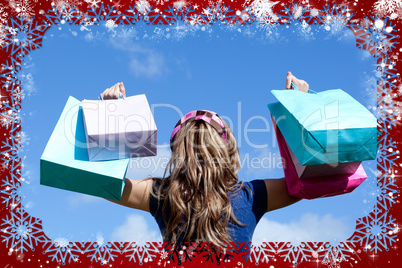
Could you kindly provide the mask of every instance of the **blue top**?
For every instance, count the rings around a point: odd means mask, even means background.
[[[238,221],[246,226],[239,226],[232,222],[229,222],[228,227],[228,231],[231,237],[234,242],[251,242],[252,240],[253,233],[257,224],[266,211],[267,209],[267,193],[264,180],[254,180],[252,181],[242,183],[246,186],[250,187],[252,194],[250,192],[247,187],[242,187],[240,191],[230,195],[231,203],[233,209],[234,215]],[[158,200],[150,194],[150,212],[156,220],[162,234],[166,231],[166,225],[163,219],[162,212],[162,203],[158,208]],[[169,217],[169,208],[165,213],[167,218]]]

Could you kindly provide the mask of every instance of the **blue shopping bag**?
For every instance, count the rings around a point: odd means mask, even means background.
[[[77,99],[70,96],[40,159],[40,184],[81,193],[105,198],[115,200],[120,200],[123,191],[125,175],[128,167],[129,159],[116,160],[112,161],[90,162],[89,160],[86,141],[81,104]]]
[[[307,93],[296,90],[271,90],[273,94],[279,101],[268,105],[270,111],[272,116],[283,135],[290,148],[301,165],[315,165],[331,163],[342,163],[376,159],[377,149],[377,120],[365,107],[344,91],[340,89],[336,89],[313,93]]]

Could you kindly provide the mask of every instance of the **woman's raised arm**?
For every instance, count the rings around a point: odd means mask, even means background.
[[[112,200],[108,200],[121,205],[150,212],[149,203],[150,197],[150,193],[153,181],[152,179],[133,180],[125,178],[125,184],[122,196],[120,201]]]
[[[267,190],[267,212],[270,211],[285,207],[289,205],[293,204],[301,200],[301,199],[295,197],[289,196],[284,178],[279,179],[266,179],[264,180]],[[292,89],[292,81],[299,91],[308,92],[309,85],[306,81],[298,79],[290,72],[288,72],[286,78],[286,89]]]
[[[152,185],[153,179],[133,180],[126,178],[122,196],[120,201],[112,200],[108,199],[109,201],[125,206],[132,208],[143,210],[148,212],[150,211],[149,206],[150,193]],[[106,89],[101,95],[102,100],[113,99],[118,99],[120,95],[126,96],[124,84],[120,82],[111,87]]]
[[[284,178],[280,178],[282,179],[266,179],[264,180],[267,191],[267,212],[288,206],[297,202],[301,200],[302,199],[290,196],[289,196]]]

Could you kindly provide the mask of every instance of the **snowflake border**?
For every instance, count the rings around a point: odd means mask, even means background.
[[[32,248],[32,243],[28,244],[21,238],[16,242],[17,234],[16,227],[11,224],[19,219],[35,226],[41,226],[39,220],[29,216],[20,206],[17,191],[20,183],[18,179],[21,161],[18,157],[19,142],[18,135],[20,121],[17,114],[20,108],[21,94],[20,83],[15,75],[18,71],[25,55],[31,51],[40,47],[42,35],[49,27],[60,23],[92,25],[111,20],[115,24],[133,24],[143,21],[147,24],[170,24],[182,22],[193,26],[220,23],[224,25],[233,24],[251,24],[261,21],[261,14],[257,18],[248,5],[239,15],[220,3],[206,7],[200,15],[195,14],[191,6],[171,7],[164,11],[169,15],[161,15],[150,6],[145,9],[137,4],[128,10],[131,14],[116,14],[114,7],[106,6],[98,1],[94,1],[85,15],[77,9],[69,6],[55,7],[46,14],[44,24],[33,23],[33,18],[23,16],[11,17],[4,32],[2,46],[10,55],[10,63],[2,66],[0,78],[9,95],[9,100],[1,109],[3,124],[10,133],[10,138],[2,145],[2,164],[11,167],[11,176],[2,181],[1,190],[3,202],[7,206],[14,205],[2,223],[4,241],[10,244],[12,248],[21,243],[20,249],[22,252]],[[337,246],[328,246],[328,242],[317,248],[318,244],[302,242],[299,246],[286,243],[268,243],[251,249],[251,257],[246,259],[258,263],[279,254],[285,259],[297,263],[316,253],[323,258],[323,262],[335,262],[339,259],[338,254],[342,253],[341,247],[358,243],[366,249],[377,252],[388,248],[395,240],[395,219],[388,215],[388,209],[395,203],[396,195],[399,191],[391,171],[396,166],[396,159],[399,154],[395,152],[396,146],[388,134],[388,130],[394,127],[396,114],[387,112],[395,108],[392,103],[387,103],[383,98],[395,89],[396,70],[389,67],[394,65],[388,57],[388,53],[394,51],[397,35],[383,31],[387,27],[395,27],[387,18],[382,20],[385,26],[380,29],[374,23],[380,19],[376,16],[363,19],[360,23],[351,23],[351,17],[343,6],[334,5],[326,7],[314,16],[305,6],[296,4],[287,6],[275,17],[265,14],[264,19],[272,25],[300,23],[325,25],[329,16],[338,19],[355,33],[357,47],[367,51],[378,60],[378,68],[383,74],[378,81],[378,107],[381,111],[378,119],[382,136],[379,142],[379,167],[381,174],[378,179],[379,193],[376,206],[370,214],[358,220],[355,233],[351,238]],[[120,250],[122,244],[108,244],[101,246],[91,243],[82,251],[93,255],[86,255],[94,258],[102,250],[111,249],[108,259],[103,255],[97,258],[109,261],[114,258],[112,252],[130,252],[127,247],[133,243],[125,243],[125,250]],[[49,245],[44,252],[56,260],[65,262],[68,257],[53,249],[58,246],[42,235],[32,238],[36,244],[41,241]],[[15,39],[18,33],[26,33],[30,34],[24,42]],[[371,234],[374,224],[382,230],[387,230],[378,235]],[[70,243],[70,252],[82,250],[77,243]],[[75,260],[72,252],[67,261]],[[36,228],[34,234],[39,234],[41,229]],[[349,255],[343,253],[341,261]],[[143,257],[136,258],[142,263]],[[130,255],[130,260],[135,261],[135,258]]]

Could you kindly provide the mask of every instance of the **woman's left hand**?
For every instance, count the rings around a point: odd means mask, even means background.
[[[126,95],[125,92],[125,88],[123,82],[120,82],[111,87],[106,89],[101,95],[103,100],[112,99],[118,99],[121,93],[125,99]]]
[[[306,92],[308,92],[309,86],[309,85],[306,81],[298,79],[290,72],[287,73],[286,82],[286,89],[290,89],[292,88],[291,83],[293,82],[299,91]]]

